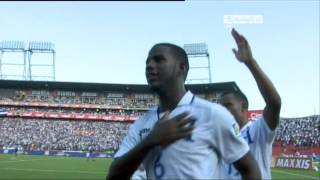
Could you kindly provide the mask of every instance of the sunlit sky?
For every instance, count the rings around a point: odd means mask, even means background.
[[[183,46],[183,44],[205,42],[208,46],[212,70],[212,82],[218,82],[235,81],[240,88],[247,96],[250,102],[249,109],[263,109],[265,104],[252,75],[246,67],[235,59],[232,50],[236,45],[230,33],[231,27],[235,28],[249,40],[254,57],[272,81],[281,95],[282,101],[281,117],[298,117],[319,114],[319,1],[200,1],[195,0],[183,2],[53,2],[0,2],[0,41],[8,40],[15,41],[49,41],[55,44],[56,56],[56,81],[137,84],[147,84],[144,74],[147,54],[152,45],[159,42],[168,42]],[[224,15],[263,15],[263,24],[235,24],[231,26],[225,26],[223,19]],[[51,56],[42,54],[33,56],[34,61],[50,62]],[[4,55],[3,61],[20,61],[21,57],[17,55]],[[22,70],[14,69],[15,73]]]

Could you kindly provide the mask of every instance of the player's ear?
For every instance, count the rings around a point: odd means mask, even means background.
[[[241,112],[247,112],[248,110],[247,106],[246,106],[245,102],[241,101]]]
[[[186,64],[181,62],[180,60],[179,64],[179,68],[183,76],[185,76],[186,75],[188,70]]]
[[[242,100],[238,103],[240,103],[240,108],[241,112],[244,112],[245,110],[245,106],[243,101]]]

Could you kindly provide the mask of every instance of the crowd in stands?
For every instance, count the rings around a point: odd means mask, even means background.
[[[280,124],[277,130],[275,140],[275,144],[281,145],[282,146],[293,145],[296,147],[320,147],[320,116],[318,115],[314,115],[316,116],[311,116],[299,118],[282,118],[280,122]]]
[[[26,150],[73,150],[86,151],[91,146],[95,151],[102,152],[112,149],[116,149],[118,147],[126,133],[130,123],[122,122],[103,122],[81,121],[46,120],[14,118],[2,118],[0,121],[0,147],[12,147],[21,146]]]
[[[126,122],[110,122],[106,121],[102,122],[88,121],[69,121],[54,119],[44,119],[8,118],[9,117],[0,119],[0,146],[9,147],[20,145],[29,150],[86,150],[91,146],[97,151],[103,152],[105,150],[117,148],[126,133],[130,123]],[[10,106],[2,105],[1,109],[6,111],[25,112],[42,112],[65,113],[86,113],[97,115],[133,115],[140,116],[146,112],[135,108],[149,108],[157,105],[157,100],[152,95],[144,94],[137,95],[131,94],[111,94],[106,95],[96,94],[84,94],[91,97],[82,97],[83,94],[77,94],[73,92],[63,92],[66,94],[39,92],[41,95],[34,95],[34,92],[17,91],[16,96],[12,97],[0,97],[0,100],[19,102],[34,102],[57,103],[65,104],[68,103],[109,105],[112,106],[120,106],[120,109],[78,108],[67,108],[15,106]],[[320,115],[312,116],[300,118],[282,118],[279,126],[276,131],[276,135],[274,144],[283,146],[292,145],[296,147],[320,147]]]
[[[91,146],[97,151],[102,152],[111,149],[115,149],[119,146],[129,127],[130,123],[122,122],[106,122],[84,121],[74,121],[52,120],[53,119],[46,120],[18,118],[2,118],[0,121],[0,146],[7,147],[13,147],[18,145],[24,147],[24,149],[33,150],[86,150]],[[281,118],[280,125],[276,131],[275,144],[279,143],[284,146],[289,145],[293,145],[297,147],[320,147],[319,125],[320,121],[320,115],[301,118]]]
[[[108,93],[82,92],[60,91],[31,90],[27,91],[20,90],[14,92],[16,93],[9,95],[0,95],[0,100],[3,100],[11,102],[19,102],[32,103],[40,102],[52,104],[86,104],[99,105],[118,106],[122,108],[150,108],[155,106],[159,103],[157,97],[153,94],[119,93]],[[196,94],[199,96],[213,102],[217,102],[218,100],[217,95],[213,93],[214,94]]]
[[[65,93],[59,93],[50,91],[39,91],[39,93],[35,94],[34,91],[16,91],[15,96],[9,97],[0,97],[0,99],[9,101],[14,102],[39,102],[63,104],[88,104],[99,105],[120,106],[123,108],[151,108],[157,104],[157,99],[155,95],[149,94],[118,94],[118,96],[113,97],[111,92],[109,95],[96,93],[78,93],[66,91],[60,91]]]
[[[141,116],[146,112],[133,109],[127,109],[129,110],[121,109],[104,109],[84,108],[50,108],[44,107],[46,108],[28,107],[6,106],[0,108],[4,111],[20,113],[25,112],[39,112],[58,113],[70,113],[72,114],[77,113],[81,114],[100,115],[121,115],[119,116],[128,115]]]
[[[92,121],[69,121],[57,119],[44,119],[10,118],[8,117],[0,119],[0,147],[10,147],[21,146],[27,150],[87,150],[90,146],[96,151],[102,152],[111,149],[117,149],[127,131],[129,124],[128,122],[110,122],[106,121],[102,122]],[[59,104],[76,104],[83,105],[87,104],[100,105],[117,106],[121,109],[103,108],[74,108],[52,107],[39,107],[15,105],[16,106],[4,105],[0,106],[2,111],[12,111],[18,113],[25,112],[74,113],[98,115],[132,115],[139,116],[145,113],[145,110],[156,105],[157,101],[153,95],[147,94],[132,94],[110,93],[106,94],[92,93],[84,93],[65,91],[58,92],[46,91],[32,91],[16,91],[14,96],[1,94],[0,100],[8,102],[25,102],[23,103],[33,102]]]

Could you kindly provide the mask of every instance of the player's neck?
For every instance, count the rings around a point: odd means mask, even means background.
[[[186,90],[184,86],[184,85],[176,87],[167,90],[166,92],[159,94],[160,110],[160,112],[171,111],[176,108],[176,107],[180,101],[187,91]]]
[[[249,121],[248,120],[248,119],[244,119],[240,122],[242,123],[239,123],[239,126],[241,130]]]

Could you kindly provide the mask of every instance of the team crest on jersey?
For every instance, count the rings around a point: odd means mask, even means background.
[[[142,137],[150,132],[150,128],[144,128],[140,130],[139,133],[140,138],[142,138]]]
[[[235,123],[231,126],[233,126],[233,129],[236,135],[238,136],[240,134],[240,130],[239,126]]]

